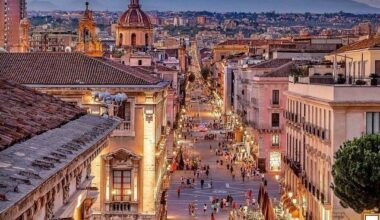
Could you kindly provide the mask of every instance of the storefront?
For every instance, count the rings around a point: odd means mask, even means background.
[[[270,157],[269,163],[270,171],[279,172],[281,169],[281,152],[277,151],[272,151],[271,150],[270,155],[269,159]]]

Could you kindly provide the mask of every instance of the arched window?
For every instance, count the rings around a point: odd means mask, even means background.
[[[134,33],[132,33],[131,38],[131,46],[134,46],[132,47],[136,46],[136,34]]]
[[[121,32],[119,35],[119,47],[121,47],[123,43],[123,35]]]
[[[145,37],[145,46],[149,46],[149,36],[146,32]]]

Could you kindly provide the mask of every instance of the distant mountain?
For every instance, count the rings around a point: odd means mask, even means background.
[[[380,13],[380,9],[373,6],[380,5],[380,0],[233,0],[235,1],[229,0],[139,0],[145,10],[154,10],[165,11],[169,10],[174,11],[195,11],[230,12],[234,11],[239,12],[265,12],[269,11],[284,12],[313,12],[318,13],[333,12],[337,12],[341,11],[355,13]],[[80,1],[76,0],[28,0],[28,10],[82,10],[84,7],[84,0]],[[90,0],[91,7],[95,10],[103,10],[120,11],[127,8],[129,0]]]

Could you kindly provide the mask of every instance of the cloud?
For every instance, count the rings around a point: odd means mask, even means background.
[[[380,8],[380,0],[354,0],[354,1],[366,4],[373,7]]]

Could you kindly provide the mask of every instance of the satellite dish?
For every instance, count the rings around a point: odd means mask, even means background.
[[[72,51],[71,47],[67,46],[65,49],[66,54],[67,53],[71,53]]]

